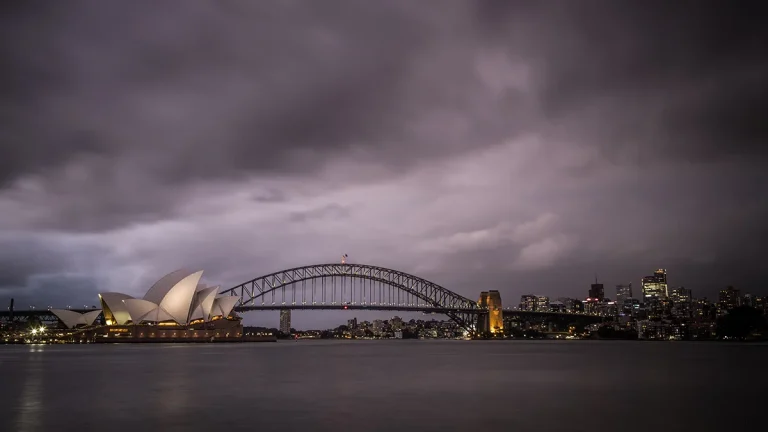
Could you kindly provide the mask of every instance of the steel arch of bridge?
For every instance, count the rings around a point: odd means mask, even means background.
[[[396,310],[420,310],[426,312],[432,311],[446,315],[463,328],[474,334],[474,325],[477,314],[482,312],[475,302],[425,279],[403,272],[381,267],[361,264],[317,264],[289,269],[262,276],[221,292],[221,294],[236,295],[240,297],[235,309],[242,311],[260,309],[289,308],[293,306],[304,308],[351,305],[357,308]]]

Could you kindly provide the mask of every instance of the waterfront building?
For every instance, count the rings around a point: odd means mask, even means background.
[[[215,318],[228,317],[240,297],[235,296],[217,296],[219,286],[210,287],[199,283],[203,271],[194,272],[182,269],[171,273],[158,280],[140,299],[121,293],[103,293],[99,294],[106,325],[117,325],[151,323],[161,325],[187,326],[194,322],[210,322]]]
[[[403,330],[405,328],[405,324],[402,318],[398,316],[394,316],[390,321],[390,325],[393,331]]]
[[[81,326],[91,326],[102,312],[103,310],[97,309],[83,313],[81,313],[64,309],[50,309],[50,312],[54,314],[67,328],[73,328]]]
[[[357,329],[358,325],[358,321],[356,317],[355,318],[349,319],[347,323],[348,328],[351,330]]]

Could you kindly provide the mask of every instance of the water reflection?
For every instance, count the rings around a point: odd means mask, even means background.
[[[44,381],[43,358],[45,349],[45,345],[29,345],[27,361],[25,363],[24,374],[21,393],[16,410],[17,414],[16,419],[16,430],[20,432],[34,432],[42,430],[41,425],[43,402]]]
[[[392,431],[447,431],[480,429],[562,431],[615,430],[618,424],[623,432],[658,430],[714,431],[732,421],[731,414],[737,411],[744,425],[761,418],[762,386],[749,384],[762,376],[768,357],[768,347],[749,345],[586,342],[460,342],[396,341],[356,342],[311,341],[267,344],[159,346],[143,345],[0,347],[0,431],[106,430],[110,432],[220,430]],[[651,401],[655,407],[675,407],[674,417],[645,409]]]

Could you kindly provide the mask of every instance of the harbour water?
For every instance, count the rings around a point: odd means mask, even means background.
[[[765,408],[768,344],[575,341],[327,341],[284,341],[268,344],[101,345],[0,346],[0,431],[29,432],[59,430],[120,432],[245,430],[268,431],[476,431],[486,427],[498,431],[668,431],[764,430],[768,423]]]

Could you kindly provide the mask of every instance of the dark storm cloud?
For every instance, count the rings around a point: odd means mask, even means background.
[[[427,3],[399,2],[371,5],[343,1],[322,3],[185,2],[183,10],[173,4],[88,2],[38,5],[5,20],[2,52],[11,65],[3,77],[2,142],[4,150],[0,178],[6,186],[30,173],[44,178],[45,200],[55,208],[44,225],[90,230],[168,217],[184,185],[213,178],[242,178],[249,175],[316,173],[334,155],[344,154],[401,171],[417,163],[492,144],[522,132],[534,131],[599,147],[619,161],[648,162],[658,152],[689,159],[724,153],[763,152],[766,132],[762,114],[766,99],[764,37],[748,14],[750,5],[718,8],[704,2],[680,6],[655,1],[652,6],[600,1],[575,4],[516,2],[442,3],[439,17]],[[475,62],[486,49],[502,50],[530,67],[532,99],[503,84],[496,99],[479,85]],[[70,195],[88,196],[88,205]],[[502,77],[515,71],[497,70]],[[73,170],[82,173],[71,181]]]
[[[183,10],[169,4],[82,2],[65,6],[50,4],[33,14],[15,17],[13,25],[6,27],[5,52],[12,66],[4,81],[14,109],[3,141],[9,149],[2,175],[7,181],[30,170],[56,166],[81,153],[118,154],[141,152],[144,165],[133,168],[168,181],[198,177],[231,175],[250,170],[312,169],[332,153],[358,145],[375,148],[386,141],[400,148],[398,126],[410,107],[402,105],[401,87],[413,56],[428,44],[428,38],[448,29],[425,21],[417,8],[395,4],[374,6],[351,2],[334,2],[321,5],[284,2],[268,5],[249,2],[226,3],[185,2]],[[201,136],[184,136],[184,127]],[[384,156],[398,153],[379,151]]]
[[[0,180],[7,186],[29,174],[52,180],[44,185],[72,186],[60,178],[79,168],[89,184],[77,184],[78,193],[101,197],[85,210],[63,197],[55,225],[85,229],[121,225],[134,207],[139,216],[152,207],[163,218],[177,188],[201,179],[289,173],[312,174],[337,153],[350,150],[358,158],[390,164],[395,169],[403,169],[424,158],[467,148],[466,135],[452,137],[423,131],[413,123],[435,103],[470,116],[472,130],[485,129],[485,136],[502,127],[497,120],[480,118],[461,106],[468,104],[462,92],[477,86],[463,63],[471,62],[465,47],[457,46],[456,55],[450,52],[453,31],[470,41],[459,4],[445,5],[443,21],[429,15],[429,8],[407,2],[367,5],[352,1],[317,4],[235,2],[231,3],[185,2],[181,9],[172,4],[80,2],[63,5],[46,3],[9,18],[4,30],[3,53],[11,67],[4,73],[3,90],[8,96],[2,107],[2,143],[5,156],[0,167]],[[442,58],[429,58],[431,51],[443,52]],[[155,184],[151,191],[143,183]],[[51,203],[57,196],[45,196]]]
[[[62,270],[65,266],[65,259],[57,252],[50,250],[44,242],[39,240],[26,238],[13,238],[9,236],[3,236],[0,252],[0,289],[11,287],[23,287],[27,285],[28,278],[32,275],[58,269]]]
[[[719,2],[632,2],[587,1],[564,4],[541,3],[537,13],[542,18],[531,21],[533,37],[525,50],[539,60],[541,79],[539,83],[542,112],[552,123],[564,123],[558,134],[572,136],[575,132],[581,141],[592,142],[614,156],[630,157],[635,163],[651,163],[659,157],[689,160],[713,159],[721,155],[767,155],[768,125],[764,120],[768,107],[768,59],[765,55],[768,39],[762,24],[765,16],[761,2],[726,4]]]
[[[45,307],[39,302],[46,301],[58,305],[63,305],[69,302],[92,301],[96,293],[96,281],[90,272],[98,265],[98,256],[104,254],[104,249],[97,246],[73,242],[68,244],[55,237],[48,237],[42,234],[32,235],[20,233],[0,233],[0,297],[15,297],[21,309],[30,305]]]

